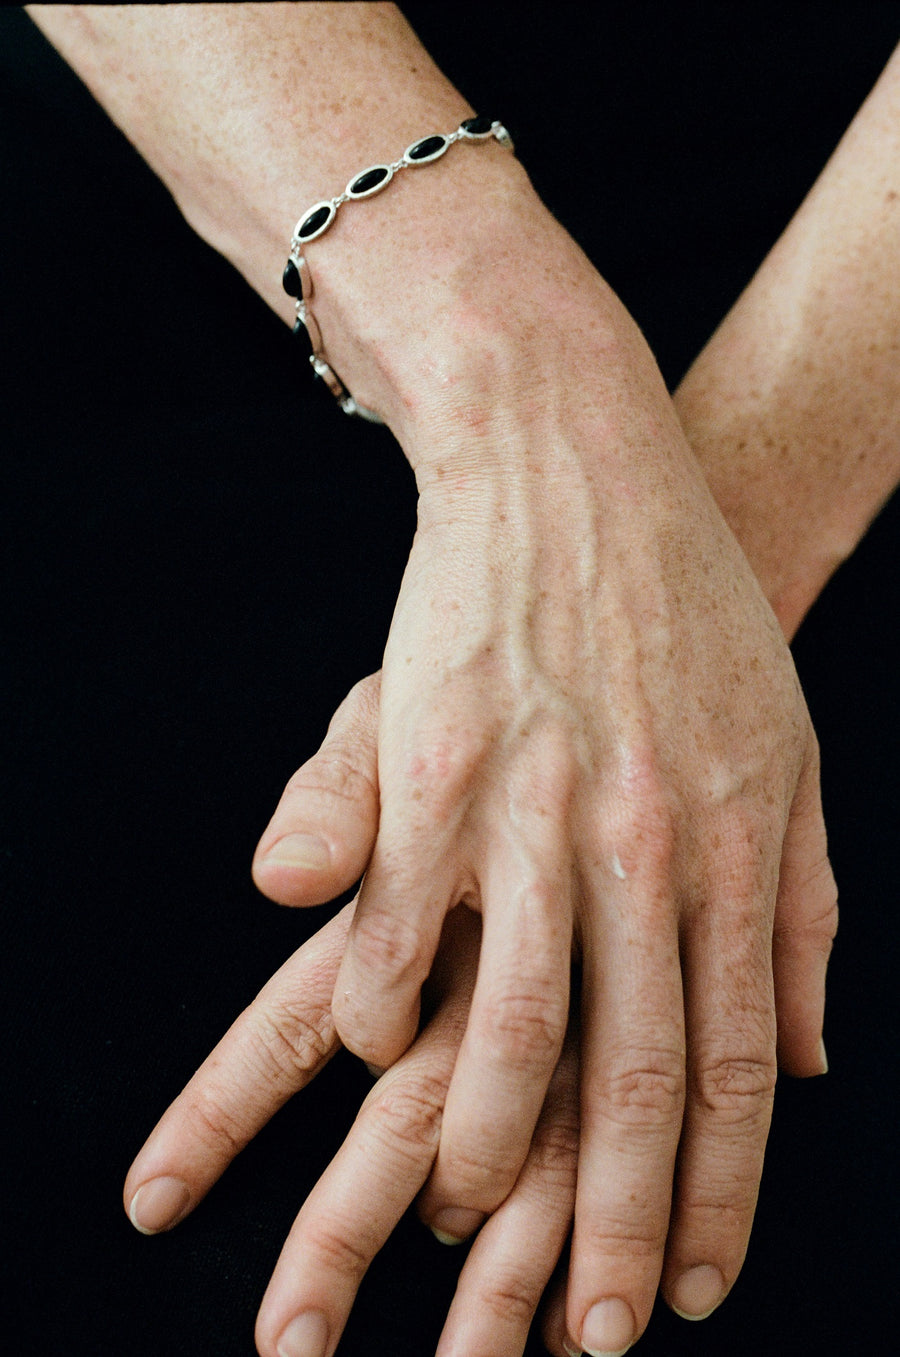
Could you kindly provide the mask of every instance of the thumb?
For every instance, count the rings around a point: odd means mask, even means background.
[[[322,746],[291,778],[257,847],[252,868],[254,882],[263,894],[280,903],[299,907],[324,903],[350,888],[365,870],[374,845],[378,826],[377,741],[380,673],[358,682],[335,713]]]

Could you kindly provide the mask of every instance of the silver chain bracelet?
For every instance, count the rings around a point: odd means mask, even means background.
[[[456,141],[483,142],[493,139],[510,151],[514,150],[512,139],[503,124],[484,115],[464,120],[451,134],[431,134],[412,143],[400,159],[393,162],[373,165],[353,176],[343,193],[334,198],[316,203],[298,221],[292,235],[290,253],[281,279],[285,292],[296,299],[296,317],[293,334],[307,337],[310,347],[309,360],[315,375],[323,381],[345,412],[378,423],[384,422],[377,413],[356,401],[324,355],[321,333],[310,308],[314,286],[303,250],[309,243],[324,234],[334,222],[339,209],[344,203],[371,197],[386,188],[395,175],[404,169],[432,163],[441,158]]]

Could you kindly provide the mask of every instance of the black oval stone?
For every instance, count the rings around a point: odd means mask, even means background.
[[[307,239],[314,235],[321,230],[333,215],[335,210],[330,204],[323,204],[306,217],[298,229],[297,236],[302,239]]]
[[[406,157],[410,161],[414,162],[428,159],[447,147],[446,137],[439,135],[432,135],[421,140],[413,145],[409,150]]]
[[[384,166],[376,166],[362,173],[351,183],[347,191],[352,196],[369,193],[388,178],[389,172],[388,168]]]
[[[490,133],[493,126],[494,120],[491,116],[485,115],[480,115],[464,120],[460,125],[461,130],[465,133],[471,136],[482,136]]]
[[[300,344],[304,346],[304,359],[308,361],[313,352],[312,342],[308,331],[302,320],[298,316],[292,328],[292,333]]]
[[[283,270],[282,282],[283,288],[288,295],[296,298],[300,296],[302,291],[302,284],[299,271],[293,259],[289,258]]]

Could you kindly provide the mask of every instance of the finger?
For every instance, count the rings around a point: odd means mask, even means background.
[[[599,896],[585,899],[581,1151],[567,1308],[567,1330],[576,1346],[594,1354],[623,1353],[647,1325],[658,1285],[669,1218],[673,1172],[682,1119],[685,1076],[683,1014],[676,913],[672,898],[670,864],[674,840],[665,809],[655,812],[647,799],[631,823],[622,820],[609,861],[597,863],[592,879]]]
[[[333,1009],[338,1032],[345,1046],[370,1064],[388,1068],[409,1046],[417,1034],[421,987],[429,972],[448,910],[475,890],[473,879],[463,872],[460,848],[473,777],[483,751],[479,743],[470,748],[463,733],[457,739],[443,738],[424,743],[408,756],[401,773],[389,780],[400,789],[390,797],[383,795],[377,843],[360,892],[359,902],[335,990]]]
[[[421,844],[417,853],[395,854],[384,846],[385,834],[382,829],[360,892],[357,911],[336,982],[332,1005],[336,1028],[343,1044],[370,1066],[386,1070],[409,1048],[418,1033],[422,986],[431,970],[445,918],[457,898],[452,867],[441,836]]]
[[[688,1087],[676,1193],[665,1266],[664,1293],[670,1305],[685,1318],[703,1318],[718,1306],[735,1281],[745,1255],[755,1209],[772,1109],[777,1065],[771,954],[771,927],[777,883],[777,854],[774,844],[761,845],[745,810],[729,809],[713,834],[719,848],[703,883],[704,899],[683,927],[682,954],[688,1040]]]
[[[311,1081],[339,1046],[331,1015],[332,992],[354,907],[349,904],[276,973],[219,1043],[157,1125],[129,1170],[124,1191],[125,1207],[134,1225],[144,1233],[155,1233],[173,1227],[195,1207],[233,1159],[293,1094]]]
[[[377,733],[380,675],[371,676],[356,685],[335,713],[322,746],[291,778],[257,847],[252,869],[254,881],[262,893],[282,904],[298,906],[321,904],[348,889],[362,876],[374,846],[378,826]]]
[[[478,920],[464,909],[453,911],[445,935],[454,937],[453,966],[439,979],[450,987],[431,1022],[410,1052],[385,1074],[367,1098],[345,1143],[303,1206],[280,1257],[262,1305],[257,1325],[257,1344],[263,1357],[332,1357],[363,1274],[428,1176],[437,1148],[443,1106],[474,983],[479,937]]]
[[[483,929],[479,971],[471,1012],[448,1095],[436,1165],[419,1207],[420,1217],[448,1243],[468,1236],[508,1195],[523,1165],[562,1046],[568,1020],[573,908],[573,887],[567,839],[561,834],[568,802],[568,786],[549,787],[552,759],[542,759],[543,779],[507,789],[508,815],[492,838],[483,875]]]
[[[820,793],[818,748],[812,736],[810,750],[798,785],[785,837],[775,916],[773,951],[775,998],[778,1023],[778,1057],[780,1066],[791,1075],[810,1076],[828,1071],[822,1032],[824,1018],[826,971],[838,921],[837,890],[829,860]]]
[[[527,1158],[511,1194],[483,1226],[464,1265],[437,1351],[437,1357],[448,1357],[460,1353],[478,1353],[482,1357],[515,1357],[523,1351],[535,1311],[554,1269],[570,1229],[574,1203],[578,1147],[578,1067],[576,1042],[569,1038],[554,1073]]]

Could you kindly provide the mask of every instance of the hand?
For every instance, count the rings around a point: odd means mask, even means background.
[[[430,985],[433,1016],[411,1050],[375,1085],[343,1147],[306,1202],[291,1233],[262,1306],[257,1331],[259,1350],[267,1357],[329,1357],[334,1352],[364,1271],[428,1176],[436,1152],[444,1098],[465,1024],[476,972],[480,931],[477,918],[464,908],[449,916]],[[282,967],[243,1014],[166,1113],[133,1164],[125,1188],[125,1205],[137,1226],[151,1232],[177,1224],[198,1203],[235,1156],[289,1097],[307,1084],[338,1048],[330,1010],[331,994],[354,906],[350,904]],[[439,1347],[439,1354],[474,1352],[511,1357],[522,1350],[534,1311],[562,1248],[571,1222],[577,1153],[577,1053],[570,1039],[556,1070],[526,1163],[512,1194],[482,1230],[465,1264]],[[321,765],[307,768],[317,787],[294,797],[292,804],[338,842],[342,815],[340,799],[332,797],[326,782],[335,766],[326,744]],[[365,705],[364,688],[350,702]]]
[[[334,887],[323,882],[320,890],[311,889],[312,876],[280,864],[279,844],[289,832],[308,828],[322,834],[340,859],[343,833],[320,823],[306,823],[301,811],[304,789],[322,789],[331,781],[337,794],[331,797],[332,812],[344,826],[367,826],[364,837],[374,833],[378,812],[374,766],[370,761],[374,690],[361,690],[365,711],[361,723],[352,715],[352,702],[337,715],[323,764],[316,759],[294,779],[260,845],[255,871],[258,883],[274,897],[301,904],[297,889],[310,900],[323,898]],[[807,928],[801,915],[802,897],[786,891],[783,884],[775,919],[774,960],[779,1014],[788,1019],[794,1010],[812,1017],[803,1027],[782,1025],[781,1062],[796,1073],[815,1071],[824,974],[831,921],[826,911],[820,923],[810,920]],[[748,1130],[750,1134],[750,1168],[740,1190],[751,1197],[739,1229],[748,1229],[767,1115],[761,1125],[737,1121],[737,1136],[730,1125],[718,1129],[737,1156],[746,1155]],[[702,1313],[704,1296],[690,1295],[688,1286],[675,1288],[671,1262],[666,1293],[686,1313]],[[709,1149],[702,1144],[695,1152],[698,1178],[706,1165],[711,1173],[717,1167],[715,1139]],[[707,1118],[712,1128],[704,1127],[705,1113],[701,1108],[690,1131],[716,1130],[717,1113],[725,1112],[724,1099],[716,1103]],[[717,1212],[697,1212],[701,1228]],[[682,1206],[682,1220],[691,1221],[690,1198]],[[426,1197],[423,1210],[433,1223],[434,1214]],[[701,1288],[710,1278],[703,1271],[697,1280]],[[358,865],[365,861],[365,848],[358,848]],[[691,1134],[684,1143],[690,1148]]]

